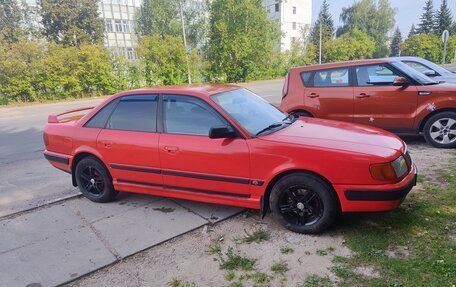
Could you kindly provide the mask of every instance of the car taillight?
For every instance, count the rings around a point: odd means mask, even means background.
[[[289,81],[289,74],[288,72],[285,78],[284,84],[282,92],[282,99],[286,97],[288,93]]]
[[[46,133],[43,133],[43,139],[45,146],[48,146],[49,145],[49,141],[48,136]]]

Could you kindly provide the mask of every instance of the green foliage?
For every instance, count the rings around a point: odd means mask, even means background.
[[[280,39],[280,33],[278,25],[272,20],[268,18],[265,10],[262,6],[262,0],[212,0],[209,11],[210,13],[209,38],[207,48],[207,56],[210,66],[210,70],[213,76],[211,80],[235,82],[265,78],[269,76],[268,69],[273,52],[276,49]]]
[[[19,41],[24,35],[24,32],[21,25],[23,18],[23,14],[16,0],[0,0],[0,40],[10,43]]]
[[[423,8],[423,13],[420,19],[420,23],[419,23],[417,32],[419,33],[426,34],[434,32],[435,28],[435,12],[433,6],[433,0],[427,0],[424,7]]]
[[[185,50],[182,39],[176,36],[164,36],[164,38],[160,38],[157,34],[156,36],[147,36],[142,38],[137,50],[141,60],[144,64],[144,75],[147,85],[162,85],[181,84],[187,82],[187,70]]]
[[[101,45],[84,45],[78,48],[74,47],[65,47],[56,44],[22,40],[18,42],[0,46],[0,94],[6,95],[6,102],[22,102],[55,100],[87,96],[103,95],[112,93],[119,88],[108,53]]]
[[[453,23],[453,19],[450,8],[449,8],[447,0],[442,0],[442,2],[439,10],[437,11],[436,16],[436,32],[439,36],[440,35],[442,34],[444,30],[451,30],[451,27]]]
[[[308,277],[307,277],[305,281],[300,285],[297,286],[299,287],[332,287],[333,285],[330,280],[329,277],[323,277],[316,275],[312,275]]]
[[[393,36],[390,47],[390,52],[391,50],[390,56],[394,57],[396,56],[400,56],[400,46],[402,43],[402,35],[400,30],[399,27],[397,27]]]
[[[363,32],[355,30],[350,33],[343,34],[340,37],[330,41],[325,42],[323,49],[324,50],[323,57],[323,62],[343,61],[361,59],[371,58],[375,51],[375,45],[374,41],[370,38]]]
[[[212,245],[211,245],[207,251],[208,254],[210,255],[217,254],[221,252],[221,246],[218,244],[214,244]]]
[[[283,246],[285,247],[281,247],[280,250],[282,254],[289,254],[294,252],[294,249],[292,247],[288,246]]]
[[[412,24],[411,28],[407,37],[409,38],[417,34],[417,29],[416,29],[414,24]]]
[[[388,41],[388,31],[394,28],[394,23],[395,11],[391,6],[389,0],[379,0],[378,3],[373,0],[362,0],[349,7],[343,8],[340,18],[343,24],[338,30],[336,35],[340,36],[348,32],[352,33],[353,31],[358,30],[367,34],[375,43],[375,50],[374,57],[383,57],[389,54],[387,43]]]
[[[250,233],[245,230],[244,229],[245,235],[242,241],[246,243],[251,243],[253,242],[260,243],[269,239],[269,235],[264,229],[260,228],[257,229],[256,229],[251,233]]]
[[[233,280],[235,276],[235,272],[233,270],[229,270],[229,272],[228,270],[224,276],[225,280],[229,281]]]
[[[80,0],[76,1],[72,0],[39,0],[38,3],[44,35],[47,39],[66,46],[79,46],[85,43],[99,43],[103,40],[104,26],[102,20],[98,14],[98,4],[99,0]]]
[[[240,269],[244,271],[247,271],[252,270],[257,260],[246,257],[241,256],[239,252],[235,254],[234,255],[233,248],[229,247],[227,253],[226,251],[225,256],[221,255],[220,256],[220,265],[221,269],[230,270],[236,270]]]
[[[284,262],[274,262],[271,266],[271,271],[273,271],[275,273],[282,274],[282,275],[289,270],[287,264]]]
[[[197,287],[196,283],[192,282],[185,281],[185,282],[177,278],[172,278],[172,280],[168,283],[170,287]]]
[[[319,47],[320,39],[320,26],[321,24],[322,43],[332,39],[335,32],[335,28],[333,20],[331,15],[329,11],[329,3],[325,0],[324,0],[321,6],[319,14],[317,19],[310,34],[310,41],[315,47]]]
[[[401,55],[406,56],[416,56],[424,58],[431,61],[439,63],[441,60],[442,43],[440,38],[434,34],[418,34],[414,35],[406,40],[404,42],[401,46]]]

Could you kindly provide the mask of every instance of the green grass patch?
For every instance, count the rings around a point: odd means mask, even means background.
[[[273,273],[283,274],[288,271],[288,267],[286,263],[284,262],[274,262],[271,266],[271,271],[275,272]]]
[[[219,254],[221,251],[221,246],[218,244],[214,244],[209,247],[209,249],[205,252],[210,255],[216,254]]]
[[[353,218],[344,222],[341,228],[345,234],[346,245],[355,252],[350,258],[335,257],[335,265],[331,270],[342,279],[341,286],[390,286],[411,287],[419,286],[452,287],[456,282],[456,243],[452,237],[456,232],[456,165],[454,165],[442,177],[449,183],[441,186],[428,184],[423,185],[424,191],[412,190],[404,203],[395,211],[376,216],[372,219],[361,218]],[[374,267],[380,274],[380,278],[365,276],[353,272],[354,268],[365,265]],[[406,252],[394,252],[399,249]]]
[[[239,252],[235,254],[232,247],[229,247],[225,255],[220,254],[220,265],[221,269],[230,270],[239,270],[248,271],[252,270],[257,260],[246,257],[241,256]]]
[[[305,281],[301,284],[297,286],[299,287],[332,287],[333,285],[331,281],[328,276],[323,277],[316,275],[312,275],[308,277],[307,277]]]
[[[269,239],[269,235],[264,229],[260,228],[257,228],[259,229],[255,229],[252,233],[250,233],[245,230],[244,229],[245,234],[243,240],[241,240],[245,243],[251,243],[253,242],[260,243]]]
[[[240,281],[245,280],[243,279],[251,280],[254,284],[255,287],[261,287],[266,285],[271,279],[271,277],[265,273],[261,272],[255,272],[253,273],[248,273],[241,276]]]
[[[294,252],[294,249],[292,247],[288,246],[283,246],[285,247],[281,247],[280,252],[283,254],[289,254]]]
[[[230,270],[226,272],[224,276],[225,280],[230,281],[232,281],[234,279],[235,275],[234,271],[232,270]]]
[[[190,282],[186,281],[185,282],[177,278],[173,278],[169,283],[169,286],[172,287],[198,287],[194,282]]]

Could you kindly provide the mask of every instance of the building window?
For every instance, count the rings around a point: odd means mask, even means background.
[[[296,30],[296,22],[292,22],[292,29],[295,30]]]
[[[279,12],[279,3],[276,3],[275,6],[275,12]]]
[[[293,6],[293,14],[296,14],[296,6]]]
[[[131,60],[135,60],[137,57],[136,53],[133,48],[126,48],[126,55],[127,59]]]
[[[125,33],[129,33],[131,32],[130,28],[130,24],[128,20],[122,20],[122,31]]]
[[[121,20],[115,20],[115,24],[116,32],[122,32],[122,24]]]
[[[105,19],[105,28],[106,32],[113,32],[113,28],[112,19]]]

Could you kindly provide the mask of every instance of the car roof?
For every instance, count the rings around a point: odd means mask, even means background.
[[[175,94],[190,95],[202,97],[209,97],[215,94],[226,92],[242,88],[240,86],[229,84],[204,84],[206,85],[195,84],[191,85],[187,84],[185,85],[163,86],[148,88],[144,88],[132,90],[124,91],[116,94],[112,97],[115,98],[120,97],[128,95],[153,94]]]
[[[361,65],[377,64],[393,62],[400,61],[395,58],[381,58],[379,59],[357,60],[339,62],[320,64],[305,66],[298,67],[290,69],[290,70],[294,70],[295,69],[299,71],[309,71],[327,69],[345,67]]]

